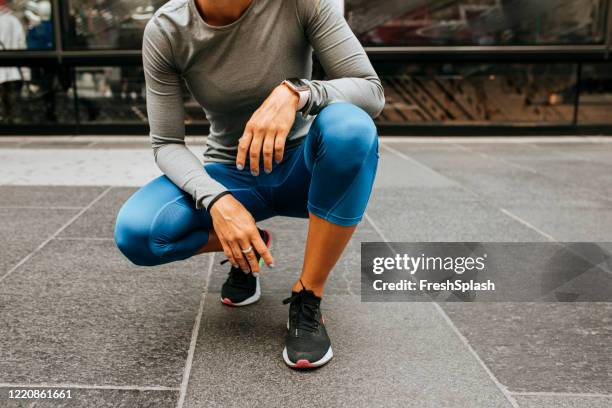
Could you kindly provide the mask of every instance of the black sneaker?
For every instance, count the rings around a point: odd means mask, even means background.
[[[330,361],[333,356],[330,340],[326,331],[320,309],[321,299],[312,292],[304,288],[299,292],[293,292],[291,297],[283,301],[284,304],[290,303],[288,326],[288,331],[283,352],[283,359],[289,367],[297,369],[304,369],[320,367]]]
[[[221,289],[221,300],[225,305],[232,306],[244,306],[249,305],[258,301],[261,295],[261,290],[259,280],[259,274],[250,272],[246,273],[241,269],[232,266],[229,272],[228,277]],[[259,229],[259,232],[265,244],[269,249],[271,242],[271,236],[268,231]],[[255,251],[256,256],[261,268],[264,262],[260,255]],[[226,259],[222,264],[228,262]]]

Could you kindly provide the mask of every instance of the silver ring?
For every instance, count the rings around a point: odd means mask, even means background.
[[[250,246],[246,249],[240,251],[244,254],[247,254],[251,252],[254,249],[252,248],[254,247]]]

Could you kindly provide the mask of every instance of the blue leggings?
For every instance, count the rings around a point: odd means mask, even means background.
[[[319,113],[303,143],[287,152],[281,163],[275,164],[270,175],[261,170],[259,176],[252,176],[247,165],[245,170],[239,171],[233,163],[209,163],[204,166],[208,174],[227,188],[235,198],[241,202],[257,221],[279,215],[283,216],[307,218],[309,211],[315,215],[337,225],[346,226],[358,224],[363,216],[371,191],[376,172],[378,156],[378,145],[376,128],[370,117],[358,107],[345,103],[336,103],[325,108]],[[118,213],[115,229],[115,240],[118,247],[127,258],[137,265],[152,266],[189,258],[207,243],[209,231],[212,227],[212,220],[206,209],[196,210],[193,199],[175,185],[164,175],[153,180],[132,195]]]

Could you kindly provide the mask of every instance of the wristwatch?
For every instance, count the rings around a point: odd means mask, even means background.
[[[307,104],[310,98],[310,89],[306,82],[298,78],[291,78],[283,81],[282,84],[285,85],[299,96],[299,100],[297,108],[298,112],[302,110]]]

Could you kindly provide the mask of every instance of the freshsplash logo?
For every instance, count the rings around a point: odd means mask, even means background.
[[[455,257],[449,256],[445,257],[439,256],[427,256],[423,253],[418,256],[412,256],[408,254],[397,254],[393,257],[374,257],[372,265],[372,271],[376,276],[390,270],[404,271],[412,275],[420,271],[451,271],[459,275],[472,271],[485,271],[487,255],[486,253],[481,256],[459,256]]]

